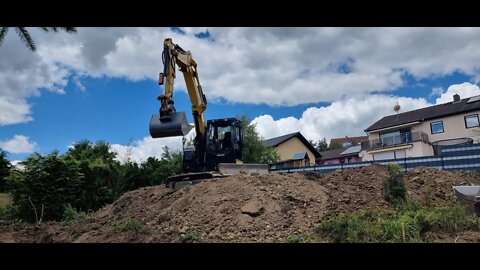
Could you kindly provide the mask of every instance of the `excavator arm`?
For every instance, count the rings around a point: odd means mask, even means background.
[[[174,136],[185,135],[190,131],[191,127],[187,122],[184,113],[177,113],[174,104],[173,98],[175,74],[176,66],[178,66],[183,74],[186,86],[192,106],[192,112],[197,136],[205,137],[206,129],[206,122],[204,118],[204,112],[206,109],[207,101],[202,89],[199,78],[197,69],[197,65],[190,52],[185,50],[178,45],[173,43],[171,39],[167,38],[164,42],[164,49],[162,54],[162,58],[164,65],[164,71],[159,74],[159,84],[164,86],[164,93],[157,97],[161,104],[159,115],[152,116],[150,127],[150,132],[153,138],[157,138]]]

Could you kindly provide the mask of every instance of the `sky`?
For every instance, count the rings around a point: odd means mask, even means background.
[[[31,52],[24,46],[14,30],[10,30],[0,46],[0,147],[8,152],[8,159],[17,162],[36,152],[45,155],[56,149],[64,153],[74,143],[84,139],[94,142],[100,140],[109,142],[120,160],[129,158],[140,162],[151,156],[160,157],[165,146],[181,150],[181,137],[151,139],[148,128],[151,115],[158,113],[159,104],[156,98],[164,89],[157,84],[158,73],[163,71],[162,57],[163,40],[168,37],[183,48],[190,51],[197,64],[201,84],[208,101],[205,119],[232,117],[246,114],[256,125],[260,136],[265,139],[299,131],[308,139],[313,140],[365,135],[364,130],[382,117],[393,114],[393,108],[398,102],[402,112],[452,101],[453,94],[457,93],[463,98],[480,94],[480,28],[339,28],[223,28],[219,27],[119,28],[77,28],[77,33],[45,33],[35,28],[28,28],[37,46],[37,52]],[[178,71],[175,83],[174,100],[178,111],[185,111],[189,121],[193,122],[190,103],[182,76]]]

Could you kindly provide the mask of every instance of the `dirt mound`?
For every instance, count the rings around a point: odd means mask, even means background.
[[[61,232],[49,229],[51,241],[82,242],[219,242],[229,241],[268,242],[286,240],[289,236],[312,234],[315,227],[324,216],[327,198],[325,189],[317,182],[308,180],[305,176],[298,174],[281,175],[272,174],[268,175],[243,175],[207,181],[175,191],[160,187],[143,188],[125,194],[117,201],[84,220]]]
[[[351,168],[336,171],[328,174],[314,173],[306,173],[307,177],[315,180],[327,189],[327,193],[329,197],[326,208],[326,217],[336,216],[340,213],[349,213],[360,210],[373,209],[387,209],[391,208],[390,204],[385,201],[382,191],[384,182],[388,176],[384,166],[374,164],[370,166]]]
[[[445,205],[449,200],[457,201],[453,191],[452,186],[457,185],[480,185],[480,173],[475,171],[448,171],[425,167],[417,167],[405,174],[404,179],[409,199],[420,201],[425,204],[429,203],[438,206]]]

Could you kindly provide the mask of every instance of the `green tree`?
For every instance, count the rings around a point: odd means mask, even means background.
[[[6,191],[6,178],[10,173],[12,166],[8,159],[6,158],[7,152],[2,149],[0,149],[0,193]]]
[[[82,187],[82,204],[79,209],[86,210],[95,210],[100,208],[106,204],[110,203],[120,196],[125,187],[124,179],[121,175],[121,164],[116,159],[116,153],[111,151],[109,144],[103,141],[99,141],[94,144],[87,140],[82,140],[69,149],[65,155],[71,157],[78,165],[81,171],[85,176],[85,181]]]
[[[243,138],[243,163],[259,163],[266,164],[276,162],[279,160],[279,156],[276,151],[274,147],[268,147],[264,145],[256,129],[256,124],[253,124],[246,115],[242,115],[244,116],[238,117],[242,120]]]
[[[35,43],[26,27],[14,27],[19,37],[32,52],[36,51],[36,47]],[[77,28],[73,27],[38,27],[42,30],[46,32],[51,32],[49,31],[57,32],[60,30],[62,30],[68,33],[75,33]],[[0,27],[0,46],[8,32],[11,27]]]
[[[325,136],[323,139],[317,141],[309,140],[309,142],[313,147],[319,151],[319,152],[328,150],[328,145],[326,141],[326,140]]]
[[[341,147],[343,146],[338,143],[332,143],[328,146],[328,150],[338,149],[343,148]]]
[[[69,156],[58,157],[58,151],[54,151],[46,156],[36,153],[30,156],[20,164],[26,166],[23,171],[13,169],[7,179],[13,199],[13,205],[16,216],[28,221],[55,220],[61,220],[65,205],[70,204],[77,207],[82,204],[82,198],[81,194],[84,177],[77,163]]]

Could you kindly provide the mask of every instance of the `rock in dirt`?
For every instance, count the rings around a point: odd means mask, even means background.
[[[263,213],[264,209],[263,207],[262,207],[260,202],[255,200],[256,201],[250,201],[244,205],[242,206],[241,211],[242,214],[247,214],[253,217],[259,216],[259,215]]]

